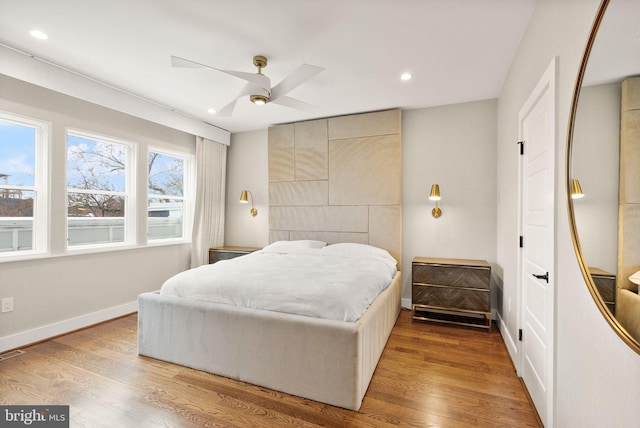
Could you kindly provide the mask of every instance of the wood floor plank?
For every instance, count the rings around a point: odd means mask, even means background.
[[[52,339],[24,349],[24,355],[0,362],[0,404],[70,404],[70,418],[74,427],[138,427],[142,428],[175,427],[353,427],[360,428],[397,427],[541,427],[539,420],[515,371],[499,333],[413,321],[410,311],[403,310],[384,351],[359,412],[339,408],[257,386],[137,355],[137,318],[135,314]]]

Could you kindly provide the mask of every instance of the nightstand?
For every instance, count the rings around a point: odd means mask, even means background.
[[[209,264],[215,263],[222,260],[226,260],[248,254],[255,251],[260,250],[260,248],[254,247],[232,246],[222,246],[209,249]]]
[[[491,329],[490,284],[491,265],[483,260],[470,260],[415,257],[412,264],[412,306],[414,320],[424,320],[463,325]]]
[[[596,267],[588,267],[589,271],[596,287],[604,302],[608,307],[611,313],[615,315],[615,304],[616,282],[616,276],[608,272]]]

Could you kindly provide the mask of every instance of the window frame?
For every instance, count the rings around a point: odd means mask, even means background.
[[[145,234],[147,246],[153,246],[180,243],[192,243],[193,214],[195,209],[195,155],[186,151],[181,151],[156,145],[149,145],[147,148],[146,158],[145,179]],[[150,194],[148,190],[149,173],[148,160],[151,153],[155,153],[182,159],[184,160],[183,179],[183,197]],[[148,207],[149,199],[164,199],[181,199],[183,202],[182,237],[161,238],[153,239],[149,239],[149,224]]]
[[[33,258],[34,256],[49,255],[51,250],[50,233],[51,226],[50,209],[50,169],[51,122],[0,110],[0,121],[7,122],[22,126],[35,128],[34,167],[34,182],[32,186],[0,184],[0,189],[16,189],[34,192],[32,228],[32,249],[26,250],[0,251],[0,262]]]
[[[136,184],[137,160],[139,144],[135,142],[94,132],[67,127],[65,131],[65,159],[64,166],[65,176],[64,207],[68,210],[68,197],[69,193],[97,194],[119,196],[124,198],[124,240],[121,242],[93,243],[73,245],[69,244],[69,218],[68,211],[65,216],[65,253],[82,253],[105,250],[128,248],[137,245],[137,209]],[[125,159],[125,191],[111,191],[70,188],[68,178],[68,141],[70,134],[77,137],[110,144],[117,144],[125,146],[126,150]]]

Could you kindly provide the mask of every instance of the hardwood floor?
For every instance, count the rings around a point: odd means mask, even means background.
[[[137,318],[135,314],[56,338],[24,349],[26,354],[0,362],[0,404],[69,404],[71,427],[278,427],[287,426],[310,427],[318,426],[341,427],[540,427],[539,420],[513,367],[499,332],[447,326],[411,321],[411,311],[403,310],[388,342],[359,412],[342,409],[137,355],[136,336]]]

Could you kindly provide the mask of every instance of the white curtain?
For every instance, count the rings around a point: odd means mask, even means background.
[[[225,200],[226,167],[227,145],[196,136],[196,160],[197,170],[196,193],[192,243],[191,267],[193,268],[208,263],[208,250],[212,247],[223,245],[224,241]]]

